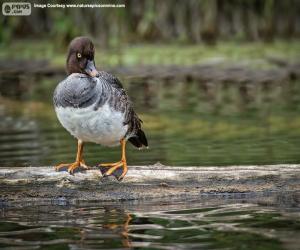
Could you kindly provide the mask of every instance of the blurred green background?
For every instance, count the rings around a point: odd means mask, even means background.
[[[101,3],[125,3],[126,8],[32,8],[32,14],[28,17],[10,17],[1,15],[0,44],[0,58],[11,58],[48,59],[60,65],[64,65],[66,47],[71,39],[76,36],[87,35],[92,37],[97,47],[102,48],[98,61],[105,65],[128,64],[155,64],[159,63],[170,64],[195,64],[212,57],[223,57],[236,60],[247,57],[250,59],[272,54],[297,58],[299,54],[299,45],[298,40],[300,31],[299,22],[300,3],[296,0],[288,0],[284,1],[276,0],[202,0],[174,1],[170,0],[162,1],[155,0],[149,1],[133,0],[129,1],[101,1]],[[64,3],[64,1],[52,1],[51,3]],[[32,1],[36,3],[43,3],[43,1]],[[84,1],[88,3],[95,3],[92,1]]]
[[[164,164],[181,165],[213,165],[299,163],[300,131],[299,39],[300,29],[299,24],[300,2],[296,0],[231,0],[145,1],[133,0],[129,1],[101,1],[101,3],[125,3],[125,8],[32,8],[32,14],[27,17],[0,16],[0,119],[0,166],[27,165],[51,165],[74,160],[76,148],[75,141],[58,123],[52,105],[52,94],[56,85],[66,77],[64,68],[68,43],[75,37],[85,35],[90,37],[96,45],[96,65],[99,70],[107,70],[120,78],[128,92],[138,113],[144,121],[144,128],[150,141],[150,150],[136,153],[132,147],[128,147],[129,164],[152,164],[158,161]],[[105,161],[112,161],[119,158],[119,148],[109,149],[89,144],[85,152],[87,163],[92,165]]]

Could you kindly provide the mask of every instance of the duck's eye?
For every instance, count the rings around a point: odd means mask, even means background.
[[[82,57],[81,53],[77,53],[77,58],[81,58]]]

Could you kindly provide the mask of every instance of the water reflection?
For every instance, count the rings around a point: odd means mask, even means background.
[[[129,164],[152,164],[160,160],[163,164],[182,165],[219,165],[242,164],[298,163],[300,159],[298,152],[300,145],[300,120],[298,116],[300,109],[300,85],[298,81],[280,82],[275,83],[259,82],[234,83],[227,81],[219,82],[203,81],[192,81],[188,79],[181,79],[176,82],[166,79],[161,81],[134,79],[123,79],[124,84],[135,105],[136,110],[144,121],[144,126],[149,138],[150,150],[138,152],[132,147],[128,147],[128,154]],[[64,76],[34,77],[24,76],[16,83],[19,87],[15,89],[16,93],[12,93],[11,85],[6,90],[1,87],[0,108],[0,166],[33,165],[53,165],[58,162],[73,161],[76,149],[76,142],[59,124],[55,116],[52,105],[52,93],[56,83],[61,80]],[[86,147],[85,155],[89,166],[105,161],[113,161],[119,157],[119,149],[110,149],[91,144]],[[26,89],[22,88],[25,83]]]
[[[278,207],[262,206],[249,202],[249,198],[238,199],[234,198],[228,199],[208,196],[200,201],[151,203],[152,202],[108,204],[84,203],[70,205],[48,206],[19,206],[2,208],[0,220],[0,248],[10,247],[17,249],[104,249],[199,249],[203,248],[208,249],[297,249],[300,243],[298,237],[300,229],[299,213],[300,214],[299,206],[293,208],[288,205],[279,209]]]

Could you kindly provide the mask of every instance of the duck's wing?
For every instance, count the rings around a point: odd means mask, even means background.
[[[110,92],[110,96],[108,99],[110,105],[116,110],[121,112],[125,114],[124,125],[128,125],[128,130],[125,137],[135,146],[139,148],[143,146],[143,145],[147,147],[148,145],[147,139],[144,133],[141,128],[142,121],[135,112],[132,104],[126,92],[118,78],[106,72],[101,71],[99,79],[106,82],[106,87],[111,90]]]
[[[100,96],[99,92],[100,90],[95,79],[86,76],[82,74],[72,74],[66,78],[66,79],[59,83],[54,92],[53,100],[55,107],[63,107],[84,108],[92,105],[99,100],[99,96]]]
[[[119,79],[111,74],[107,72],[104,71],[100,71],[99,74],[100,75],[99,79],[102,80],[100,79],[107,81],[110,85],[111,86],[116,89],[124,89]]]

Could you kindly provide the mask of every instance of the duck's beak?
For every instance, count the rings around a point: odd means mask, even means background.
[[[99,75],[99,74],[95,67],[94,61],[90,60],[88,60],[87,64],[84,70],[85,70],[85,71],[89,76],[94,77],[98,77]]]

